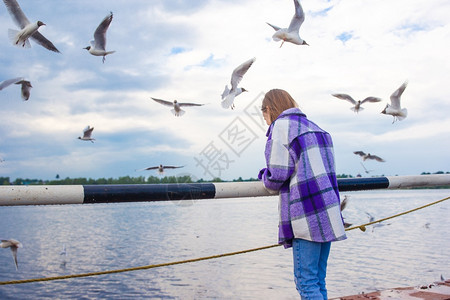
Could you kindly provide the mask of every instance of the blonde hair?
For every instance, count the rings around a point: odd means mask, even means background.
[[[262,109],[269,107],[271,122],[275,121],[278,116],[284,111],[290,108],[298,107],[298,105],[294,99],[293,99],[289,93],[284,90],[280,89],[273,89],[266,93],[264,98],[262,102]]]

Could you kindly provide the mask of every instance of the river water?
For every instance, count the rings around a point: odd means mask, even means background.
[[[277,196],[253,198],[167,202],[7,207],[0,207],[0,239],[15,238],[24,245],[18,252],[19,268],[16,272],[10,249],[0,249],[0,281],[6,281],[67,275],[136,267],[226,253],[275,244],[277,240]],[[293,282],[291,249],[276,248],[210,260],[144,270],[90,277],[0,286],[0,299],[299,299]],[[327,276],[329,298],[394,287],[422,285],[438,281],[441,276],[450,277],[450,199],[433,206],[384,222],[379,227],[368,226],[365,233],[358,229],[347,232],[349,239],[332,244]],[[368,222],[369,214],[378,219],[414,208],[450,196],[450,189],[430,190],[384,190],[341,193],[349,197],[349,202],[343,214],[346,221],[355,225]],[[60,255],[64,247],[67,255]]]

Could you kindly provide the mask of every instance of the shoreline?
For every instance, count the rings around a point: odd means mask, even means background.
[[[450,300],[450,280],[444,280],[446,281],[436,282],[428,285],[415,287],[407,287],[395,288],[366,293],[363,292],[357,295],[351,295],[347,296],[330,298],[330,300],[359,300],[368,299],[373,300],[396,299],[439,300]]]

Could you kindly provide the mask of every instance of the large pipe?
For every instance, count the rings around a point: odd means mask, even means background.
[[[252,197],[268,196],[275,194],[265,189],[261,182],[237,182],[203,183],[157,184],[115,185],[30,185],[0,186],[0,206],[33,205],[68,204],[107,203],[149,201],[160,201],[227,198]],[[340,192],[378,189],[396,189],[418,187],[450,186],[450,174],[404,176],[337,179]]]

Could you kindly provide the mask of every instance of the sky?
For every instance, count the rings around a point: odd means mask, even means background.
[[[169,0],[63,1],[18,0],[21,8],[30,21],[43,21],[46,25],[38,30],[62,52],[54,53],[31,41],[31,49],[14,47],[8,37],[8,28],[17,29],[4,4],[0,4],[0,81],[22,76],[33,85],[29,101],[21,100],[19,85],[12,85],[0,91],[0,165],[0,177],[52,180],[56,177],[115,178],[126,176],[159,176],[156,171],[135,171],[160,164],[184,167],[165,171],[164,176],[191,175],[194,179],[219,177],[225,180],[256,177],[260,169],[265,166],[264,153],[267,126],[262,119],[260,108],[264,93],[274,88],[284,89],[292,95],[308,118],[330,133],[333,139],[337,174],[372,176],[418,175],[423,172],[450,171],[450,95],[448,50],[450,46],[450,2],[445,0],[364,0],[302,0],[305,18],[299,34],[310,46],[302,46],[286,43],[280,49],[280,43],[272,40],[273,30],[266,22],[287,28],[294,13],[293,0],[203,0],[193,1]],[[237,96],[234,110],[221,108],[221,93],[229,82],[233,69],[254,56],[256,60],[239,84],[249,91]],[[91,56],[86,50],[97,26],[111,11],[115,15],[107,33],[107,50],[116,50],[102,64],[102,57]],[[408,111],[407,119],[393,123],[393,117],[380,113],[389,101],[390,95],[405,81],[409,83],[402,97],[402,104]],[[370,95],[382,98],[380,103],[364,103],[365,109],[357,114],[350,110],[351,104],[330,95],[334,93],[347,93],[359,101]],[[172,101],[202,103],[202,107],[187,107],[183,117],[172,116],[170,108],[154,102],[151,97]],[[93,128],[94,143],[77,139],[88,124]],[[380,156],[385,162],[363,160],[352,151],[362,151]]]

